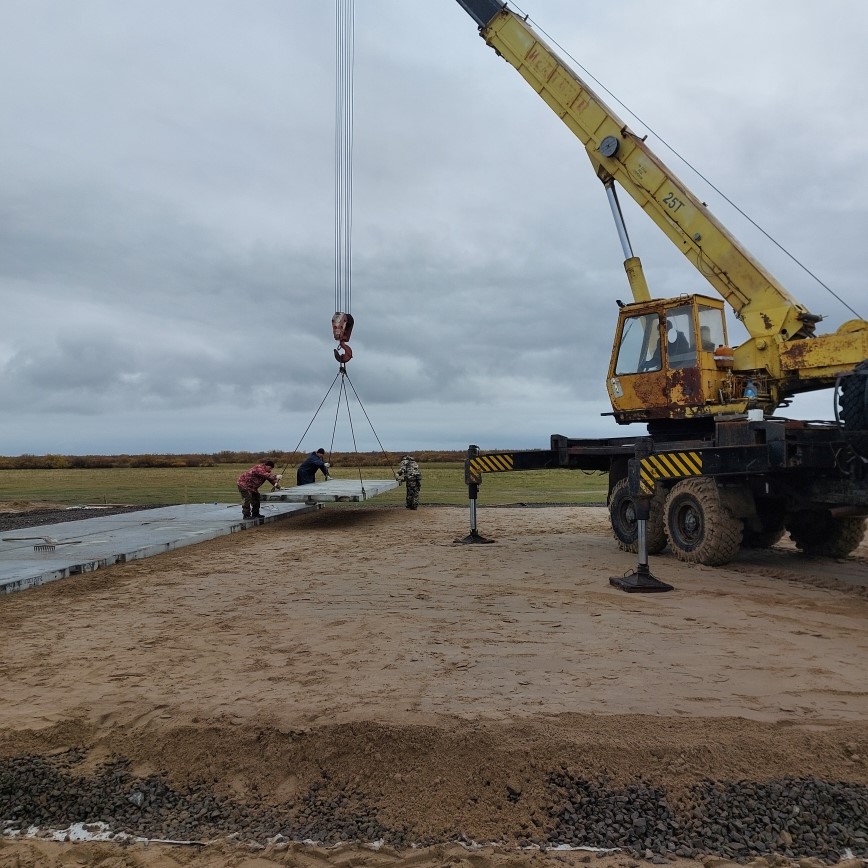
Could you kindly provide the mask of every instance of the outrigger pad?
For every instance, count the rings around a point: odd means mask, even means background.
[[[494,543],[495,540],[482,537],[478,532],[474,530],[466,537],[454,540],[456,544],[485,544]]]
[[[647,567],[640,564],[637,570],[619,577],[610,577],[609,584],[629,593],[648,593],[672,591],[675,587],[657,579],[652,575]]]

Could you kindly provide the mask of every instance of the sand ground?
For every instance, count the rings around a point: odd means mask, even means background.
[[[635,568],[635,556],[617,551],[603,508],[509,508],[481,510],[478,529],[493,545],[457,545],[469,528],[463,508],[361,508],[320,511],[164,555],[53,583],[0,600],[0,755],[86,746],[91,767],[115,753],[131,758],[140,774],[162,770],[179,783],[201,777],[241,797],[251,789],[279,801],[324,769],[375,792],[383,815],[434,836],[456,828],[475,841],[497,841],[513,807],[477,798],[480,781],[523,787],[530,797],[543,769],[564,766],[625,783],[640,777],[673,790],[704,778],[760,780],[793,773],[868,783],[868,543],[847,560],[806,560],[786,545],[744,555],[723,569],[684,565],[665,553],[650,560],[653,573],[677,588],[670,594],[626,594],[607,580]],[[627,865],[627,858],[446,845],[405,852],[344,846],[329,850],[293,845],[253,852],[227,844],[192,847],[0,840],[0,865],[212,866],[409,865],[531,866],[559,862]]]

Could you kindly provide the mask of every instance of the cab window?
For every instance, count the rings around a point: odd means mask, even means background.
[[[661,361],[659,339],[659,317],[655,314],[646,314],[625,318],[622,330],[615,372],[618,376],[661,370]]]
[[[668,364],[670,368],[676,369],[696,366],[697,361],[696,346],[691,305],[683,305],[666,310],[666,337]]]
[[[699,305],[700,349],[705,352],[714,351],[717,347],[726,344],[723,311],[717,308]]]

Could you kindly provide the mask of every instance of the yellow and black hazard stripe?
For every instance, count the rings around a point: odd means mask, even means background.
[[[652,493],[659,479],[677,479],[694,476],[699,476],[703,474],[703,463],[701,453],[696,451],[685,451],[682,452],[655,453],[640,460],[640,482],[642,490],[648,493]]]
[[[502,454],[487,454],[477,456],[469,460],[470,470],[475,475],[487,472],[501,472],[512,471],[514,468],[514,462],[513,455],[509,453]]]

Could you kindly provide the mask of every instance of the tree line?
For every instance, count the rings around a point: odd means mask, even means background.
[[[216,453],[113,455],[34,455],[28,454],[6,457],[0,455],[0,470],[91,469],[136,468],[181,468],[247,464],[251,466],[264,458],[273,459],[279,468],[296,465],[307,457],[307,452],[288,452],[281,450],[258,452],[224,450]],[[462,462],[466,457],[466,451],[434,450],[386,453],[380,452],[335,452],[326,457],[334,463],[341,466],[388,467],[398,463],[404,454],[411,454],[420,463],[441,463]]]

